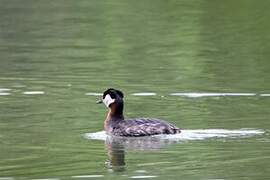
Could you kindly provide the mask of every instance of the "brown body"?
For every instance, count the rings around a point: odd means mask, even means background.
[[[104,122],[104,129],[108,134],[118,136],[136,136],[134,137],[143,136],[147,136],[161,134],[174,134],[179,133],[181,132],[179,128],[165,121],[157,119],[147,118],[129,119],[125,120],[123,114],[123,101],[119,100],[109,106],[109,110],[107,114],[106,118]]]

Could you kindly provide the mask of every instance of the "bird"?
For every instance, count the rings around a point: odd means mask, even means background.
[[[182,131],[176,126],[164,120],[153,118],[143,118],[125,119],[123,114],[124,104],[124,93],[119,90],[112,88],[110,88],[104,91],[102,99],[97,101],[98,104],[104,103],[108,110],[104,123],[104,129],[107,134],[115,136],[134,137],[149,136],[163,134],[176,134]]]

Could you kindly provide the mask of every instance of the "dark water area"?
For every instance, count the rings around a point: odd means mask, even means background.
[[[269,1],[242,0],[210,1],[190,0],[105,1],[91,0],[74,1],[68,0],[48,1],[36,0],[0,0],[0,180],[7,179],[178,179],[198,179],[202,180],[229,179],[258,180],[270,178],[270,143],[269,133],[270,125],[270,66]],[[102,131],[106,110],[104,106],[95,104],[100,94],[109,87],[121,89],[125,94],[125,116],[130,118],[139,117],[153,117],[167,120],[184,129],[184,133],[177,137],[128,140],[109,139]],[[90,133],[97,133],[95,137],[85,136]]]

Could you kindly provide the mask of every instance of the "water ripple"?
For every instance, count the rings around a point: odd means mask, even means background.
[[[260,96],[266,97],[270,96],[270,94],[261,94]]]
[[[144,175],[146,176],[132,176],[129,178],[134,179],[141,179],[150,178],[154,178],[158,176],[154,176],[148,175],[149,176]]]
[[[0,92],[7,91],[11,91],[11,89],[5,88],[0,88]]]
[[[5,91],[11,91],[11,89],[5,88],[0,88],[0,96],[6,96],[10,95],[10,93]]]
[[[88,93],[84,94],[86,95],[91,96],[102,96],[103,94],[102,93],[90,92]]]
[[[42,178],[40,179],[31,179],[34,180],[60,180],[60,178]]]
[[[4,92],[0,92],[0,96],[5,96],[10,95],[10,93]]]
[[[247,137],[264,134],[266,132],[260,129],[237,129],[233,130],[225,129],[196,129],[194,130],[181,130],[181,133],[177,134],[169,135],[155,135],[150,137],[156,137],[162,140],[170,140],[175,141],[175,140],[179,141],[194,140],[202,140],[212,138],[228,138],[243,137]],[[106,139],[111,137],[105,133],[107,132],[103,131],[102,131],[91,133],[87,133],[83,136],[88,139],[103,140],[103,141],[108,140]]]
[[[132,95],[137,96],[156,96],[157,94],[153,92],[141,92],[139,93],[132,93]]]
[[[41,95],[46,93],[43,91],[26,91],[22,93],[25,95]]]
[[[213,92],[213,93],[204,92],[200,93],[194,92],[176,92],[174,93],[169,93],[169,95],[174,96],[178,96],[194,98],[205,97],[219,97],[232,96],[236,97],[241,96],[247,96],[245,97],[253,96],[257,96],[255,95],[262,96],[270,96],[270,94],[266,94],[248,93],[217,93]],[[130,95],[137,96],[155,96],[158,94],[154,92],[139,92],[137,93],[133,93]],[[85,95],[90,96],[102,96],[103,94],[104,93],[92,92],[87,92],[89,93],[85,93]],[[162,97],[164,97],[163,95]]]
[[[172,93],[169,95],[176,96],[191,97],[195,98],[200,97],[211,97],[226,96],[254,96],[257,94],[253,93]]]
[[[76,176],[72,176],[72,178],[93,178],[104,177],[104,175],[80,175]]]
[[[265,97],[270,97],[270,94],[264,93],[265,94],[249,93],[210,93],[204,92],[200,93],[194,92],[177,92],[173,93],[167,93],[171,96],[177,96],[193,98],[208,97],[237,97],[241,96],[246,97],[258,96]],[[129,95],[136,96],[155,96],[158,94],[154,92],[139,92],[137,93],[133,93]],[[41,95],[46,93],[43,91],[24,91],[26,92],[22,92],[22,94],[27,95]],[[12,90],[8,88],[0,88],[0,96],[6,96],[11,95],[10,91]],[[89,93],[85,93],[85,95],[90,96],[102,96],[103,94],[104,93],[94,92],[87,92]],[[163,97],[165,96],[160,96]]]

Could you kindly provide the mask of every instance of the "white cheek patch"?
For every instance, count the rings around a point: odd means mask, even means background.
[[[115,102],[115,99],[112,99],[110,95],[108,93],[103,100],[103,103],[107,106],[105,107],[109,107],[109,105]]]

